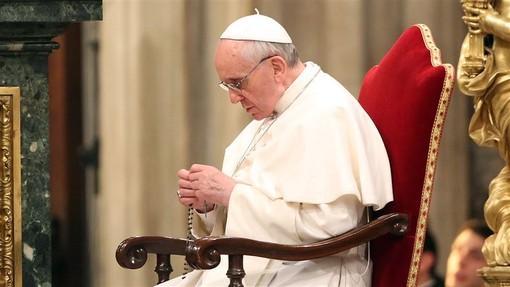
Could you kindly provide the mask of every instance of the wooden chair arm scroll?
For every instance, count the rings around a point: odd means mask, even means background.
[[[156,266],[155,271],[158,275],[158,284],[169,280],[170,273],[173,271],[170,261],[170,255],[186,255],[186,250],[192,241],[185,239],[180,239],[158,236],[141,236],[137,237],[131,237],[124,240],[120,243],[116,251],[116,259],[119,265],[122,267],[130,269],[138,269],[145,265],[147,258],[147,253],[156,254],[157,265]]]
[[[265,242],[236,237],[205,237],[192,241],[167,237],[153,236],[130,237],[120,243],[116,252],[116,258],[119,265],[129,269],[139,269],[147,262],[147,253],[157,254],[157,264],[155,271],[158,275],[158,284],[169,280],[170,273],[173,271],[170,262],[170,255],[178,255],[185,256],[189,265],[196,269],[213,269],[220,263],[220,255],[229,255],[229,268],[226,275],[230,278],[230,286],[242,286],[242,280],[245,274],[243,264],[243,256],[247,255],[280,260],[294,261],[309,260],[332,255],[365,243],[375,238],[388,234],[403,236],[407,232],[408,218],[407,214],[393,213],[381,216],[368,223],[353,229],[343,234],[318,242],[299,245],[288,245]]]

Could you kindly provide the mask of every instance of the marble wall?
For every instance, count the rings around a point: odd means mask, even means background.
[[[51,286],[51,227],[49,177],[49,142],[48,55],[60,46],[51,40],[64,32],[69,23],[102,19],[102,0],[80,1],[64,0],[34,1],[15,1],[1,0],[0,5],[0,86],[13,86],[21,88],[21,196],[22,218],[22,247],[23,253],[22,272],[23,286]],[[15,279],[17,287],[20,278]]]

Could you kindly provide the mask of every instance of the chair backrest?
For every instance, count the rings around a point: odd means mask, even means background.
[[[395,200],[375,215],[395,212],[408,214],[409,220],[408,233],[402,238],[384,236],[371,241],[371,254],[374,265],[372,286],[415,286],[422,252],[437,161],[438,151],[448,107],[455,80],[453,65],[442,63],[440,50],[436,47],[429,28],[421,23],[411,27],[403,33],[377,66],[373,67],[367,74],[360,90],[359,101],[373,120],[381,135],[389,155]]]

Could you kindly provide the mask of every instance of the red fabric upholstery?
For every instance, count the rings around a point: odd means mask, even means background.
[[[439,49],[435,45],[429,30],[425,25],[414,25],[404,32],[378,65],[374,67],[367,73],[360,91],[359,101],[374,121],[385,143],[390,160],[395,200],[377,214],[399,212],[409,214],[409,226],[407,235],[403,238],[385,236],[371,242],[371,254],[374,264],[373,287],[386,287],[415,286],[428,218],[430,199],[437,160],[439,144],[454,82],[454,70],[452,65],[442,63]]]

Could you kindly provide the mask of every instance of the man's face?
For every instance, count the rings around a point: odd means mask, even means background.
[[[219,45],[216,52],[215,63],[216,69],[220,80],[228,84],[236,84],[243,80],[240,86],[241,92],[235,91],[229,88],[228,92],[230,99],[233,104],[240,103],[243,107],[254,119],[259,120],[268,117],[273,113],[276,103],[281,96],[281,91],[279,94],[273,75],[273,69],[271,57],[259,63],[255,63],[248,61],[242,57],[240,51],[244,43],[241,41],[222,40]]]
[[[482,249],[485,239],[471,230],[468,229],[463,231],[457,236],[452,245],[450,254],[447,261],[447,266],[445,282],[445,287],[484,287],[483,279],[476,274],[477,270],[485,266],[486,262],[482,252]]]

